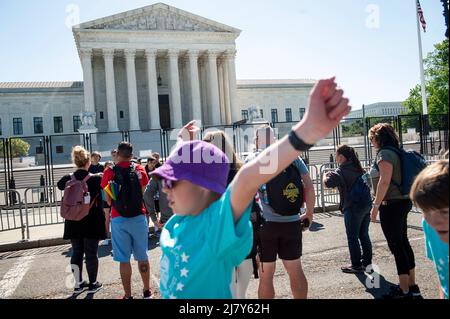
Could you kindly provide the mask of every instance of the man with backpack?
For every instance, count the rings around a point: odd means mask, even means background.
[[[303,161],[299,158],[281,174],[266,184],[261,186],[258,192],[259,202],[261,206],[263,225],[260,230],[259,237],[260,280],[258,292],[259,299],[272,299],[276,296],[273,283],[277,256],[281,259],[290,279],[291,288],[294,299],[307,299],[308,284],[302,268],[301,258],[302,254],[302,232],[312,223],[315,200],[315,191],[307,168]],[[273,129],[269,126],[262,126],[256,130],[256,150],[263,150],[275,142],[275,135]],[[302,214],[306,202],[306,214]],[[251,154],[247,161],[251,161],[253,157]],[[253,156],[257,156],[258,152]]]
[[[141,275],[144,287],[143,297],[146,299],[151,299],[150,282],[150,270],[147,253],[148,247],[148,226],[145,215],[146,210],[143,204],[143,193],[149,180],[144,168],[137,164],[132,163],[133,153],[133,148],[131,144],[126,142],[119,143],[117,151],[117,164],[111,169],[105,170],[102,180],[102,185],[108,204],[112,206],[111,215],[111,234],[114,253],[114,260],[120,263],[120,273],[125,294],[122,299],[132,299],[131,288],[131,279],[132,271],[130,261],[132,253],[138,264],[138,268]]]

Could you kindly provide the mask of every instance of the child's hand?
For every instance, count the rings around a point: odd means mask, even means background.
[[[178,135],[178,137],[182,139],[184,141],[191,141],[197,139],[197,134],[200,130],[200,128],[195,125],[196,121],[194,120],[184,126],[180,131]]]
[[[294,128],[299,136],[308,144],[314,144],[331,133],[334,128],[337,127],[341,119],[349,113],[351,109],[348,99],[343,97],[344,93],[342,89],[338,88],[334,76],[333,78],[319,81],[312,90],[309,100],[309,106],[304,118],[301,123],[297,124]]]

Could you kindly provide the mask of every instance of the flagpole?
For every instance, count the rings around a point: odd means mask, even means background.
[[[428,115],[428,111],[426,89],[423,60],[422,43],[420,25],[419,15],[417,7],[417,0],[414,0],[415,4],[415,7],[417,22],[418,44],[419,48],[419,59],[421,83],[422,107],[423,115]]]

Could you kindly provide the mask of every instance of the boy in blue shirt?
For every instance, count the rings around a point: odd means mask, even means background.
[[[411,199],[424,211],[423,229],[425,237],[426,249],[426,254],[428,258],[434,262],[441,287],[439,291],[441,299],[449,299],[449,195],[449,160],[442,160],[431,165],[422,171],[417,177],[411,189]]]

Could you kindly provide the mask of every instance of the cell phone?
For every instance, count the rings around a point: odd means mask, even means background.
[[[306,218],[301,221],[302,228],[306,229],[310,227],[310,223],[309,219]],[[302,208],[302,212],[301,217],[305,215],[306,211],[306,209]]]
[[[309,228],[310,226],[310,224],[309,219],[305,218],[307,219],[304,219],[301,223],[304,229],[305,228]]]

